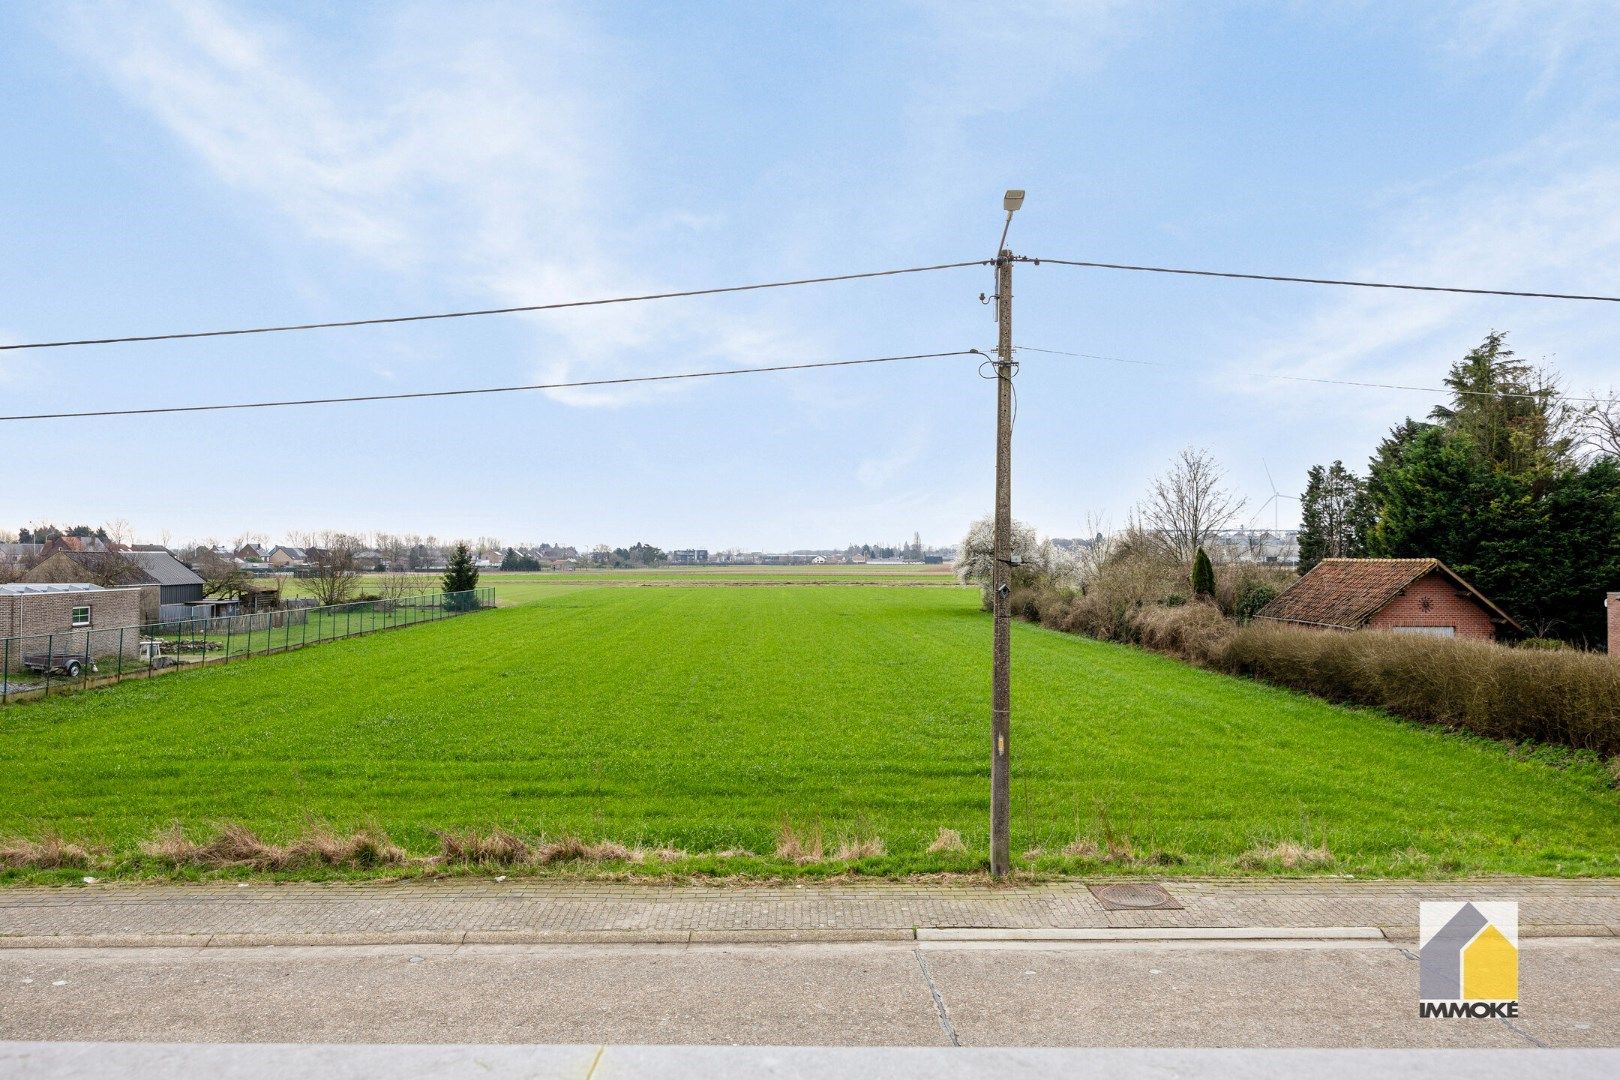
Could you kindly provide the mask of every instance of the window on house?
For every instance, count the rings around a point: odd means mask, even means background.
[[[91,624],[91,609],[88,605],[72,608],[71,624],[74,628],[87,627]]]
[[[1392,628],[1394,633],[1451,637],[1455,637],[1455,627],[1451,626],[1397,626]]]

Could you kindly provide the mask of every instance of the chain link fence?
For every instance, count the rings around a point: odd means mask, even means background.
[[[493,586],[464,592],[423,594],[322,606],[294,601],[276,610],[243,615],[190,619],[100,630],[73,630],[0,639],[0,705],[42,697],[51,693],[109,685],[128,678],[148,678],[247,657],[287,651],[329,641],[440,620],[496,606]]]

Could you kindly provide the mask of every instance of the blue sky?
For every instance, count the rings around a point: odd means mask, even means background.
[[[0,339],[18,341],[321,320],[603,296],[988,257],[998,236],[1002,189],[1029,189],[1010,244],[1026,255],[1519,288],[1615,292],[1620,269],[1620,26],[1610,3],[1113,4],[1042,4],[96,4],[0,9]],[[0,530],[38,521],[127,521],[142,538],[186,539],[336,528],[543,540],[779,549],[909,537],[951,542],[990,504],[994,390],[965,358],[653,387],[228,414],[0,424]],[[1432,404],[1425,395],[1286,382],[1256,372],[1436,385],[1446,366],[1494,327],[1581,393],[1613,384],[1620,314],[1604,305],[1373,293],[1019,266],[1015,336],[1020,344],[1152,362],[1154,366],[1025,353],[1015,454],[1015,513],[1052,535],[1117,524],[1180,446],[1208,447],[1257,507],[1276,483],[1296,493],[1311,462],[1364,459],[1385,427]],[[0,355],[0,401],[8,413],[410,391],[912,353],[993,345],[988,269],[501,319]]]

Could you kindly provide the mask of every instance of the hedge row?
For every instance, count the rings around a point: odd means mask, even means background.
[[[1258,620],[1240,625],[1209,604],[1148,605],[1122,610],[1104,608],[1082,596],[1030,592],[1015,598],[1017,613],[1057,629],[1141,645],[1229,674],[1250,677],[1345,704],[1374,707],[1410,720],[1469,731],[1487,737],[1561,744],[1609,756],[1620,754],[1620,663],[1605,655],[1567,650],[1513,648],[1498,644],[1371,631],[1352,633],[1300,629]]]

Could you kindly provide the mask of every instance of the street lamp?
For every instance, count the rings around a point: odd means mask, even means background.
[[[1022,189],[1010,189],[1005,192],[1003,203],[1006,214],[1006,221],[1001,239],[997,247],[998,255],[1004,246],[1013,214],[1022,206],[1026,192]]]

